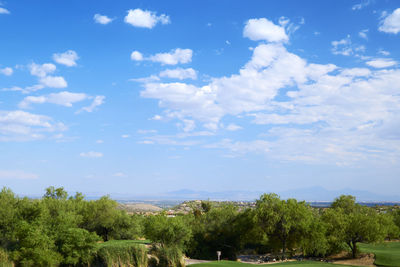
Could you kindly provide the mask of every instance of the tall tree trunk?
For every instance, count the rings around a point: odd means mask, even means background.
[[[357,254],[357,246],[355,241],[352,241],[352,255],[353,259],[356,258]]]
[[[285,256],[286,252],[286,238],[283,238],[282,243],[282,260],[285,260],[286,258],[286,254]]]

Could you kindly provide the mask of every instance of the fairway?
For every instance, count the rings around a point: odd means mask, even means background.
[[[307,266],[314,267],[324,267],[335,266],[348,267],[351,265],[341,265],[322,262],[312,261],[299,261],[297,262],[288,262],[280,263],[268,264],[268,266],[278,267],[281,266],[289,267],[296,266],[309,267]],[[254,267],[255,265],[256,264],[251,264],[239,262],[231,261],[219,261],[221,262],[214,261],[214,262],[195,264],[191,266],[198,267]]]
[[[390,267],[400,266],[400,242],[384,242],[386,243],[378,244],[359,244],[359,246],[362,252],[367,252],[374,253],[376,258],[375,263],[376,265],[381,266],[392,266]]]

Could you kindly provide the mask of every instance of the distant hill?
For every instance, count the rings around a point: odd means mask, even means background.
[[[119,204],[118,208],[127,212],[157,212],[163,210],[163,209],[157,206],[151,204],[143,203],[119,203]]]

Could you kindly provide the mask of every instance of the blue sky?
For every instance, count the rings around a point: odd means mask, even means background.
[[[319,186],[331,190],[350,188],[364,190],[383,195],[398,195],[400,166],[400,4],[396,1],[106,1],[5,1],[0,1],[0,185],[9,187],[19,194],[42,194],[45,187],[53,185],[84,193],[148,195],[183,189],[214,191],[235,190],[277,192]]]

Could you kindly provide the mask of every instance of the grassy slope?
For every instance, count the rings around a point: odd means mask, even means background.
[[[347,265],[340,265],[321,262],[311,261],[302,261],[300,262],[293,262],[277,263],[273,264],[267,265],[264,266],[274,267],[278,267],[282,266],[287,267],[297,267],[301,265],[301,267],[333,267],[331,266],[340,267],[350,267]],[[214,262],[195,264],[189,266],[198,267],[252,267],[256,266],[254,264],[250,264],[238,262],[230,261],[222,261],[218,262],[214,261]]]
[[[400,242],[384,242],[386,243],[378,244],[359,244],[359,246],[362,252],[367,252],[374,253],[376,257],[375,264],[379,266],[383,266],[398,267],[400,266]]]

